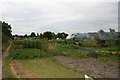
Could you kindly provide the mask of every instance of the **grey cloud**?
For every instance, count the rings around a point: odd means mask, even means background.
[[[53,1],[55,0],[47,1],[49,0],[35,2],[34,0],[27,0],[23,1],[13,0],[4,0],[2,3],[2,5],[6,5],[4,8],[4,9],[0,14],[2,14],[2,20],[4,20],[12,24],[13,29],[13,34],[28,34],[32,31],[38,32],[49,31],[59,32],[64,31],[70,34],[77,32],[82,32],[95,31],[99,31],[97,30],[102,29],[106,30],[110,28],[113,28],[117,30],[117,25],[118,9],[117,2],[96,2],[92,3],[84,2],[75,2],[79,0],[73,1],[59,1],[61,0]]]

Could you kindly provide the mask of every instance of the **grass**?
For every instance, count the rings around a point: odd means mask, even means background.
[[[75,72],[75,71],[66,67],[64,67],[64,66],[57,63],[53,60],[50,58],[43,58],[39,59],[27,60],[15,60],[20,63],[21,67],[25,69],[28,73],[29,74],[23,75],[19,75],[23,78],[25,77],[28,78],[26,77],[31,78],[80,78],[82,77],[83,79],[83,74],[79,72]]]
[[[38,49],[16,49],[18,50],[14,50],[10,52],[10,57],[13,59],[28,59],[41,58],[50,56],[50,54]]]
[[[80,50],[78,45],[70,44],[65,44],[53,43],[49,43],[48,48],[48,50],[47,51],[53,55],[57,55],[68,56],[79,58],[84,58],[89,57],[87,56],[88,52],[89,51]]]
[[[13,47],[10,52],[11,52],[11,55],[10,56],[14,59],[29,59],[38,58],[52,56],[56,55],[69,56],[77,58],[85,58],[90,57],[89,54],[89,52],[85,50],[81,50],[79,45],[77,45],[70,43],[72,44],[66,44],[72,41],[62,40],[60,40],[61,44],[60,42],[59,44],[59,40],[48,40],[50,41],[41,40],[37,39],[39,40],[14,40],[13,43],[14,43],[12,47]],[[102,46],[95,46],[97,47],[93,46],[95,47],[85,47],[88,48],[93,49],[97,52],[101,59],[102,56],[104,60],[104,58],[105,58],[113,55],[113,53],[115,53],[114,55],[119,52],[115,52],[118,51],[118,46],[110,46],[106,47]],[[31,43],[32,47],[29,47]],[[64,42],[66,41],[67,43]],[[39,43],[38,45],[36,44]],[[25,46],[27,47],[22,47]]]
[[[17,78],[16,75],[14,75],[11,69],[10,62],[11,64],[11,62],[10,58],[6,58],[3,62],[3,70],[2,68],[3,72],[2,77],[5,78]]]
[[[88,57],[88,51],[82,50],[79,49],[79,45],[71,44],[56,43],[52,42],[52,44],[50,41],[46,42],[41,40],[40,41],[38,40],[34,41],[30,40],[32,41],[26,40],[19,40],[21,41],[17,40],[19,41],[15,40],[17,41],[13,41],[13,44],[10,50],[10,57],[13,59],[29,59],[38,58],[52,56],[56,55],[69,56],[77,58],[84,58]],[[37,46],[36,48],[37,43],[41,43]],[[28,47],[31,45],[33,45],[32,47]],[[21,47],[24,46],[26,47]]]
[[[111,51],[109,52],[115,51],[119,52],[120,51],[119,46],[109,46],[103,47],[105,46],[101,47],[103,46],[99,47],[92,47],[96,50],[101,51]]]
[[[107,57],[105,56],[101,56],[98,58],[96,59],[103,62],[118,62],[118,56],[111,56]]]
[[[26,43],[26,41],[23,45],[23,42],[24,40],[16,42],[14,41],[12,46],[10,50],[10,57],[19,63],[22,68],[28,72],[26,75],[24,75],[20,74],[20,77],[25,78],[79,78],[84,77],[83,73],[77,72],[73,69],[68,68],[62,65],[51,59],[51,56],[58,55],[66,56],[70,56],[76,58],[85,58],[89,57],[88,55],[88,51],[82,50],[79,49],[79,45],[69,44],[49,41],[40,43],[37,47],[36,44],[38,42],[29,42],[34,46],[30,47],[29,48],[29,43]],[[11,61],[10,59],[6,60],[4,67],[5,66],[3,75],[6,77],[14,77],[10,69],[10,65],[9,65]],[[103,62],[115,61],[116,63],[117,59],[115,55],[114,58],[113,58],[106,56],[101,56],[96,59]],[[105,51],[113,49],[113,47],[109,49],[104,47],[90,47],[92,48],[99,51],[103,50]],[[25,47],[22,46],[24,45]]]

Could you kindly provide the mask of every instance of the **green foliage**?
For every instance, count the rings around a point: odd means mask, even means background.
[[[0,20],[0,31],[2,28],[2,34],[0,34],[2,36],[0,36],[2,40],[2,48],[3,54],[9,44],[9,41],[12,37],[11,31],[11,27],[8,23],[2,22]]]
[[[22,74],[24,75],[20,74],[21,76],[21,77],[25,78],[23,77],[27,78],[25,77],[35,78],[52,78],[49,80],[60,80],[57,78],[61,78],[63,80],[62,78],[71,78],[74,80],[77,80],[72,78],[81,78],[85,77],[84,76],[83,72],[79,71],[80,72],[73,70],[75,69],[72,69],[63,65],[62,65],[56,61],[52,60],[54,59],[48,58],[40,58],[42,59],[23,60],[15,60],[18,61],[21,65],[21,67],[25,68],[26,72],[27,71],[26,75]],[[37,79],[35,80],[39,80],[41,79]],[[48,79],[44,79],[46,80]]]
[[[120,50],[119,46],[111,46],[103,47],[105,46],[101,46],[97,47],[90,47],[95,50],[98,55],[104,57],[117,56],[120,54]]]
[[[37,36],[36,35],[33,31],[30,36],[33,37]]]
[[[44,32],[43,35],[43,37],[48,39],[49,40],[55,38],[55,34],[51,32]]]
[[[49,43],[48,46],[48,48],[46,48],[46,52],[47,51],[52,55],[58,55],[69,56],[79,58],[83,58],[87,57],[88,52],[86,51],[80,50],[78,45],[70,44],[63,44],[53,43]]]
[[[15,80],[13,79],[12,78],[17,78],[15,74],[14,75],[11,69],[11,64],[10,66],[11,62],[11,59],[9,58],[5,58],[2,66],[3,66],[2,71],[2,76],[3,80],[5,77],[6,79],[4,80],[10,80],[11,77],[11,79],[12,80]],[[8,78],[8,79],[7,79],[7,78]]]
[[[100,57],[97,59],[104,62],[110,61],[110,58],[106,57],[102,57],[104,56]]]
[[[115,51],[119,52],[120,50],[119,46],[108,46],[106,47],[101,46],[97,47],[91,47],[93,48],[97,51],[109,51],[110,52]]]
[[[89,47],[93,47],[98,46],[96,44],[96,40],[94,39],[83,39],[85,40],[81,40],[80,42],[82,46]]]
[[[10,52],[10,57],[13,59],[27,59],[40,58],[46,57],[50,56],[50,54],[38,49],[16,49],[18,50],[14,50]]]
[[[9,23],[2,22],[2,42],[3,44],[8,42],[8,41],[12,36],[11,31],[12,33],[11,29],[11,25],[7,24]]]
[[[93,57],[98,56],[109,56],[109,53],[112,53],[114,50],[115,55],[117,50],[118,51],[119,48],[117,46],[101,47],[103,46],[99,47],[95,46],[93,47],[89,47],[87,51],[87,48],[83,49],[79,47],[81,46],[79,45],[72,44],[75,42],[73,41],[81,42],[81,44],[83,44],[81,40],[43,40],[39,39],[35,40],[31,39],[26,39],[24,40],[17,40],[13,41],[14,45],[13,46],[13,50],[22,49],[39,49],[45,51],[45,52],[50,54],[52,56],[58,55],[69,56],[79,58]]]
[[[42,44],[40,40],[24,40],[22,43],[23,48],[32,48],[41,49]]]
[[[6,36],[11,37],[12,37],[11,32],[11,25],[10,25],[7,23],[3,22],[2,25],[2,34],[3,32]]]
[[[13,44],[16,45],[22,45],[23,41],[24,40],[13,40]]]
[[[57,36],[54,32],[46,31],[48,32],[44,32],[43,34],[40,34],[40,38],[45,38],[49,40],[58,38],[63,39],[64,39],[69,35],[63,32],[61,33],[57,33]]]
[[[54,32],[47,31],[47,32],[42,33],[44,34],[40,33],[40,38],[46,38],[47,40],[56,39],[56,36]]]
[[[6,36],[3,32],[2,35],[2,42],[3,44],[7,42],[8,42],[9,38],[10,37]]]
[[[29,59],[38,58],[50,56],[50,54],[45,52],[45,51],[42,50],[44,46],[41,44],[45,43],[45,41],[39,40],[32,40],[28,39],[30,40],[26,39],[28,40],[14,40],[11,48],[10,49],[10,57],[13,59]]]
[[[62,33],[58,33],[57,36],[57,38],[66,39],[66,37],[69,35],[65,33],[63,31]]]
[[[106,62],[113,61],[118,62],[118,57],[110,56],[109,57],[105,56],[100,56],[100,57],[96,59],[99,61]]]

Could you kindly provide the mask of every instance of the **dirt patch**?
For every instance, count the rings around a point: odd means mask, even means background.
[[[89,58],[75,59],[70,57],[62,56],[54,56],[54,59],[61,63],[62,64],[69,67],[76,69],[78,71],[82,71],[86,73],[84,74],[87,74],[95,78],[118,78],[118,63],[117,62],[107,63],[99,61],[93,58]]]
[[[27,71],[21,67],[19,63],[18,62],[18,61],[13,60],[11,66],[14,71],[15,71],[16,75],[20,77],[21,75],[24,76],[27,74]]]

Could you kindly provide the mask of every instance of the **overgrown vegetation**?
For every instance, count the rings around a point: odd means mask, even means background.
[[[42,58],[50,56],[51,55],[47,53],[38,49],[19,49],[15,50],[10,53],[10,57],[13,59],[31,59],[38,58]]]
[[[42,44],[40,40],[23,40],[22,45],[23,48],[34,48],[41,49],[42,48]]]
[[[49,49],[48,47],[50,53],[56,55],[69,56],[74,57],[83,58],[87,57],[88,52],[86,51],[80,50],[78,45],[70,44],[62,44],[54,43],[56,44],[50,43],[49,45]]]
[[[0,21],[0,24],[1,22],[2,26],[0,26],[2,30],[2,36],[1,34],[2,38],[2,51],[4,52],[5,51],[7,46],[9,45],[9,41],[12,37],[11,31],[12,33],[11,29],[11,25],[7,24],[9,23],[3,22]]]
[[[40,40],[15,40],[14,42],[13,40],[13,45],[11,50],[10,55],[13,59],[24,59],[31,58],[29,59],[34,58],[36,58],[45,57],[59,55],[68,56],[80,58],[78,57],[83,58],[84,58],[88,56],[88,51],[81,50],[79,49],[79,45],[71,44],[67,44],[61,43],[63,44],[59,43],[55,42],[56,43]]]
[[[98,47],[100,46],[88,47],[90,46],[86,47],[82,46],[83,45],[82,44],[86,44],[86,40],[85,42],[80,40],[76,40],[75,41],[74,40],[49,40],[33,39],[24,39],[22,40],[15,40],[13,41],[13,45],[11,50],[14,50],[12,51],[11,52],[11,57],[14,59],[27,59],[31,58],[29,59],[45,57],[58,55],[67,56],[75,57],[76,58],[80,58],[95,57],[95,55],[102,56],[108,56],[108,57],[112,55],[118,56],[119,52],[118,46],[110,46],[106,47],[102,46]],[[76,41],[79,43],[81,44],[75,44],[75,42]],[[81,47],[81,45],[83,49],[79,48]],[[92,45],[91,42],[90,44]]]

